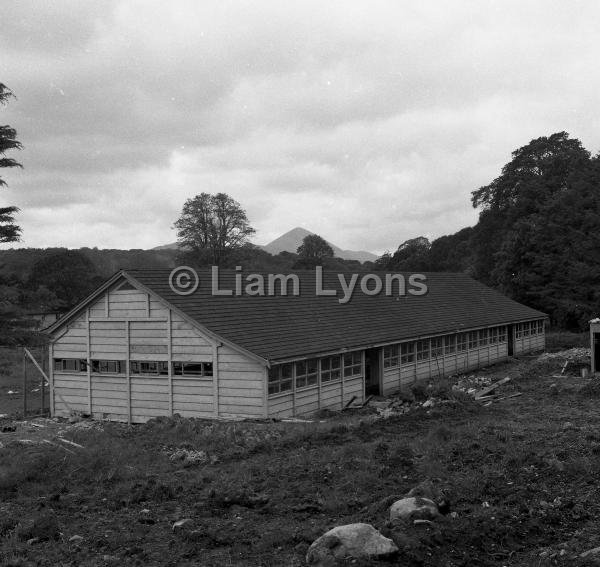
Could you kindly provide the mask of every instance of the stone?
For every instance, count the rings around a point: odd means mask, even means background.
[[[600,555],[600,547],[596,547],[589,550],[581,554],[580,557],[583,558]]]
[[[559,389],[557,384],[556,383],[552,383],[549,387],[549,393],[554,396],[559,394]]]
[[[390,509],[390,520],[403,519],[419,519],[434,520],[440,515],[436,503],[429,499],[417,496],[404,498],[393,503]]]
[[[68,541],[71,543],[77,543],[81,542],[84,538],[82,536],[78,535],[74,535],[70,537]]]
[[[193,524],[193,520],[190,518],[186,518],[175,522],[172,527],[173,531],[175,532],[186,528],[190,528]]]
[[[313,542],[308,551],[306,557],[307,564],[316,567],[330,567],[341,561],[349,559],[370,559],[390,557],[398,552],[398,548],[392,540],[385,537],[370,524],[358,523],[334,527]]]

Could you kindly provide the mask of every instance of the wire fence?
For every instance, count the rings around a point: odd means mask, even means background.
[[[19,415],[25,417],[49,414],[49,402],[50,390],[48,382],[48,345],[29,347],[0,345],[0,415]]]

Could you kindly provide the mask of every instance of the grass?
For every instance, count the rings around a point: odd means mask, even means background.
[[[83,447],[5,442],[0,451],[0,565],[161,565],[301,566],[310,542],[335,525],[368,521],[401,546],[401,554],[390,564],[432,566],[471,566],[585,564],[578,554],[598,545],[600,503],[600,416],[597,412],[597,398],[580,392],[590,381],[566,376],[559,384],[560,395],[553,395],[549,388],[560,362],[539,364],[531,358],[487,370],[499,377],[511,374],[513,387],[524,395],[485,407],[451,390],[451,381],[439,381],[419,396],[431,393],[450,402],[373,423],[371,413],[343,413],[324,422],[302,423],[264,422],[218,422],[172,418],[155,419],[144,425],[104,424],[103,429],[72,428],[65,436]],[[389,503],[425,481],[449,502],[457,517],[444,517],[430,527],[387,522]],[[212,458],[189,467],[169,456],[179,448],[204,452]],[[172,523],[185,517],[193,520],[191,528],[175,532]],[[43,534],[39,542],[28,544],[27,539]],[[80,543],[69,541],[75,534],[84,537]]]
[[[590,348],[590,337],[589,332],[583,332],[577,333],[569,331],[559,330],[551,330],[546,333],[546,350],[549,352],[554,352],[567,349],[579,347]]]

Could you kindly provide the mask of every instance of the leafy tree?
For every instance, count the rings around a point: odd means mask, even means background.
[[[57,298],[54,307],[63,310],[68,310],[74,306],[100,284],[103,278],[99,276],[93,263],[82,253],[76,250],[67,250],[44,256],[33,265],[27,284],[28,288],[38,292],[45,289]]]
[[[302,268],[311,268],[318,265],[322,265],[327,258],[334,258],[334,252],[331,246],[320,236],[315,234],[311,234],[304,237],[302,243],[297,249],[298,261],[295,267]]]
[[[0,126],[0,168],[15,167],[22,167],[21,164],[12,158],[6,157],[6,151],[14,149],[19,149],[23,146],[16,139],[17,134],[15,130],[8,125]],[[11,242],[19,240],[21,229],[14,222],[14,215],[20,210],[14,206],[8,207],[0,207],[0,242]],[[5,105],[10,98],[14,96],[11,90],[7,88],[4,84],[0,83],[0,105]],[[6,182],[0,176],[0,187],[6,186]]]
[[[230,254],[244,246],[255,231],[250,225],[245,212],[237,201],[223,193],[212,195],[205,192],[185,201],[181,216],[173,225],[177,230],[178,243],[193,253],[201,264],[212,263],[216,265],[222,265]]]
[[[491,285],[498,285],[497,272],[495,268],[495,254],[502,245],[507,233],[518,220],[538,212],[543,205],[556,194],[566,190],[571,179],[590,165],[590,154],[577,139],[570,139],[567,132],[559,132],[547,137],[537,138],[513,152],[511,161],[502,168],[501,175],[488,185],[480,188],[472,193],[472,203],[475,208],[482,208],[473,238],[474,273],[479,279]]]
[[[410,271],[427,271],[429,268],[429,253],[431,246],[431,242],[425,237],[421,236],[406,241],[400,245],[393,255],[387,253],[376,260],[376,265],[377,269],[382,270]]]

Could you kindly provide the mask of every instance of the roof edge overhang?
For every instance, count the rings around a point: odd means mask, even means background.
[[[402,339],[398,339],[391,341],[382,341],[344,347],[327,351],[319,351],[301,355],[295,355],[284,357],[276,357],[267,359],[270,364],[279,364],[329,356],[351,352],[359,350],[364,350],[374,348],[379,348],[406,342],[412,342],[431,338],[442,337],[449,334],[458,333],[462,333],[526,322],[536,321],[542,319],[545,321],[550,317],[542,313],[543,316],[522,318],[517,319],[506,322],[484,325],[447,330],[439,333],[416,335]]]

